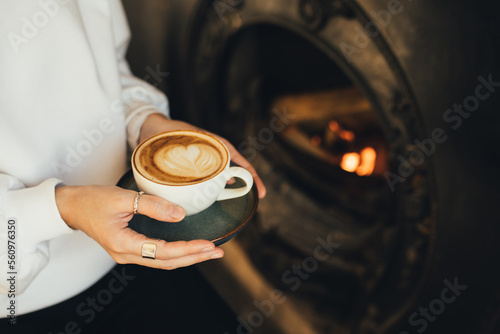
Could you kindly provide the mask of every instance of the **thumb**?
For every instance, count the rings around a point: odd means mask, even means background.
[[[137,208],[138,213],[149,217],[157,220],[171,222],[177,222],[181,220],[185,217],[185,210],[181,207],[169,201],[157,196],[149,195],[144,194],[140,197]]]

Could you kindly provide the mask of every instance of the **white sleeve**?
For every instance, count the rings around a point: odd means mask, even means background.
[[[147,116],[154,113],[159,113],[169,117],[169,112],[168,101],[165,94],[148,83],[134,76],[131,71],[125,57],[130,39],[130,32],[123,7],[120,0],[111,0],[110,2],[114,37],[122,88],[122,100],[124,111],[126,116],[127,134],[129,146],[133,149],[137,146],[140,133],[140,129]]]
[[[9,272],[17,272],[17,293],[22,293],[45,266],[48,262],[48,240],[74,232],[61,218],[55,201],[55,188],[61,181],[55,178],[49,179],[34,187],[25,188],[23,184],[13,177],[5,174],[0,174],[0,266],[2,275],[8,275]],[[8,280],[3,276],[0,279],[0,294],[6,294],[9,290]]]

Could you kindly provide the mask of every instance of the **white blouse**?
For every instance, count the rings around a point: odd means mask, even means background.
[[[60,217],[55,201],[54,188],[62,183],[69,185],[114,185],[128,169],[128,154],[137,144],[140,127],[147,116],[152,113],[168,114],[168,101],[162,93],[131,74],[125,59],[130,33],[120,0],[0,0],[0,317],[10,316],[7,308],[14,302],[16,315],[38,310],[60,302],[77,294],[90,286],[110,270],[115,263],[97,243],[82,232],[70,229]]]

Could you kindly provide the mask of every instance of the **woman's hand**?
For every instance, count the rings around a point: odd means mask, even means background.
[[[167,119],[162,114],[151,114],[142,125],[140,137],[139,141],[141,142],[152,136],[166,131],[181,130],[195,130],[209,133],[217,137],[225,144],[229,151],[231,156],[231,160],[240,166],[248,170],[252,175],[258,191],[259,198],[265,197],[266,193],[266,189],[262,181],[254,168],[237,150],[229,141],[219,136],[185,122]]]
[[[169,242],[151,239],[128,228],[128,223],[133,215],[133,206],[137,192],[113,186],[65,186],[56,189],[56,202],[62,218],[71,228],[81,230],[100,244],[111,256],[116,262],[121,264],[130,263],[168,270],[186,266],[223,256],[223,250],[206,240],[201,240]],[[177,222],[183,219],[185,215],[184,209],[160,197],[147,195],[142,195],[138,204],[138,213],[148,216],[157,220],[168,222]],[[155,260],[142,257],[142,246],[145,242],[154,243],[157,247]]]

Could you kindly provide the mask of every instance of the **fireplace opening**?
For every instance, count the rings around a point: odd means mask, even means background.
[[[229,47],[223,62],[226,66],[225,79],[225,95],[220,100],[229,101],[225,108],[226,129],[237,143],[243,143],[239,148],[247,158],[252,159],[258,151],[277,169],[285,171],[289,179],[327,212],[351,225],[368,227],[391,221],[392,196],[383,174],[388,170],[388,144],[377,115],[367,95],[347,77],[341,68],[322,52],[319,48],[297,34],[279,27],[261,25],[245,31],[234,37],[235,43]],[[237,133],[231,133],[232,128],[239,129]],[[241,129],[247,129],[242,137]]]
[[[387,264],[387,259],[376,264],[376,258],[393,247],[394,232],[388,233],[386,227],[395,224],[397,205],[383,175],[389,168],[389,146],[378,115],[367,93],[354,83],[344,70],[318,47],[295,32],[272,25],[259,25],[242,31],[231,39],[221,62],[222,93],[219,97],[222,108],[223,131],[238,147],[242,154],[260,169],[266,171],[263,176],[268,189],[268,197],[260,206],[258,219],[240,239],[255,265],[269,281],[284,291],[290,288],[290,282],[284,273],[295,264],[300,264],[303,259],[314,252],[319,238],[333,238],[341,247],[339,254],[320,264],[312,277],[302,283],[300,291],[293,292],[294,298],[316,323],[322,323],[327,328],[337,321],[349,323],[358,312],[365,313],[360,303],[376,284],[376,280]],[[332,322],[332,314],[339,318]]]

